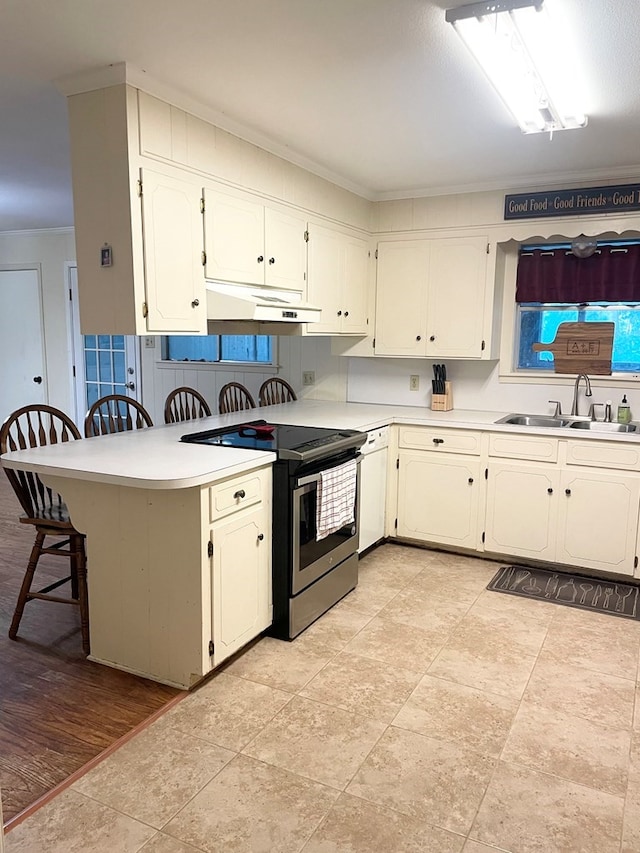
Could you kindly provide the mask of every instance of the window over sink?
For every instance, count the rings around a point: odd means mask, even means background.
[[[548,343],[554,340],[559,324],[566,322],[613,322],[615,327],[612,361],[612,374],[640,374],[640,241],[621,241],[593,241],[591,253],[588,257],[575,256],[570,243],[524,245],[520,247],[516,287],[516,309],[513,366],[518,372],[553,371],[554,365],[552,352],[533,352],[532,344],[539,341]]]

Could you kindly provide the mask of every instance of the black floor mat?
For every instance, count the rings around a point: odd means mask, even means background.
[[[507,566],[500,569],[489,583],[486,589],[539,600],[552,602],[587,610],[635,619],[640,618],[640,586],[632,584],[601,580],[576,574],[555,572],[550,570],[517,566]]]

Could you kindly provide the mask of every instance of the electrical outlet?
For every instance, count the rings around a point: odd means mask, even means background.
[[[303,371],[303,386],[310,386],[315,384],[315,371]]]
[[[151,336],[147,336],[145,337],[144,338],[144,347],[147,348],[155,348],[155,337]]]
[[[409,389],[412,391],[419,391],[419,375],[410,375]]]

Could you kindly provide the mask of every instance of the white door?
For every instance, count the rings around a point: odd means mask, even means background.
[[[342,283],[344,279],[344,263],[343,236],[335,230],[314,224],[309,229],[308,260],[308,299],[310,303],[321,308],[321,317],[319,322],[308,325],[307,334],[329,334],[340,333],[342,326]]]
[[[73,364],[72,369],[75,392],[76,413],[75,422],[82,431],[85,416],[88,409],[97,399],[109,394],[121,394],[141,401],[141,391],[139,355],[139,339],[135,336],[111,335],[80,335],[78,300],[77,267],[69,267],[69,287],[71,310],[71,322],[73,345]]]
[[[0,361],[1,368],[0,395],[0,424],[15,410],[29,404],[46,403],[47,391],[44,355],[43,324],[39,268],[23,269],[5,269],[0,269]]]
[[[206,188],[203,192],[205,202],[204,221],[204,231],[206,262],[205,269],[207,278],[216,280],[252,284],[265,284],[264,211],[263,205],[247,197],[233,195]]]

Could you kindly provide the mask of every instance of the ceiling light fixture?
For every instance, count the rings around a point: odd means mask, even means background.
[[[524,133],[550,132],[586,126],[587,118],[580,104],[580,95],[577,91],[576,64],[570,57],[570,39],[556,28],[544,0],[496,0],[467,5],[446,11],[445,18],[455,29],[476,59],[514,117]]]

